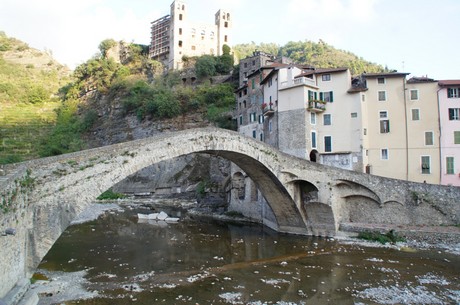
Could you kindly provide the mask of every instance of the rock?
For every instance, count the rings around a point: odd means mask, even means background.
[[[169,217],[168,216],[165,212],[164,212],[162,211],[158,214],[157,219],[160,220],[164,220]]]

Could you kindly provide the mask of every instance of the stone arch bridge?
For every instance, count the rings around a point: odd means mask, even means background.
[[[400,224],[458,224],[460,218],[457,200],[460,196],[460,188],[444,187],[400,181],[325,166],[285,154],[261,142],[234,132],[213,128],[204,128],[163,134],[148,138],[59,156],[29,161],[7,169],[6,175],[0,177],[0,202],[2,210],[0,217],[0,231],[5,232],[11,228],[15,230],[15,235],[0,236],[0,271],[1,275],[0,296],[4,296],[20,280],[28,277],[57,239],[75,217],[101,193],[128,176],[149,165],[191,153],[213,154],[232,161],[252,179],[267,201],[272,217],[263,219],[264,223],[275,230],[282,232],[331,236],[335,235],[342,222],[360,222]]]

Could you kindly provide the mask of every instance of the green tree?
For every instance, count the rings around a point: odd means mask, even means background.
[[[103,40],[99,45],[99,49],[102,57],[105,58],[107,57],[107,54],[108,50],[116,46],[117,44],[117,42],[115,40],[111,39],[105,39],[107,40]]]
[[[202,79],[208,77],[216,75],[216,59],[214,56],[208,55],[204,55],[197,59],[195,66],[197,77]]]

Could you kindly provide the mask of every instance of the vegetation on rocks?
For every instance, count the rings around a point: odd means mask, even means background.
[[[95,199],[100,200],[114,200],[126,198],[126,195],[124,194],[114,192],[112,189],[110,189],[104,192]]]
[[[301,63],[311,65],[315,67],[326,68],[348,67],[353,75],[357,75],[365,72],[372,73],[383,72],[389,69],[382,66],[365,60],[350,52],[337,49],[321,40],[317,43],[307,40],[295,42],[293,41],[287,43],[283,46],[273,43],[267,43],[255,44],[254,42],[245,44],[241,44],[234,46],[235,55],[240,59],[251,56],[255,49],[277,56],[285,56],[297,63]]]
[[[224,45],[221,56],[183,57],[184,70],[166,73],[161,63],[148,58],[148,46],[118,42],[112,39],[106,39],[99,44],[99,54],[77,67],[71,76],[66,68],[53,60],[50,52],[41,52],[16,39],[7,37],[5,33],[0,32],[0,128],[2,136],[0,144],[0,164],[18,162],[24,160],[67,153],[87,148],[87,139],[91,137],[92,132],[108,121],[108,114],[121,120],[133,116],[141,123],[146,123],[185,117],[190,114],[196,114],[205,122],[222,128],[235,129],[236,124],[233,118],[235,79],[237,79],[238,66],[234,66],[234,57],[241,58],[251,55],[254,50],[260,50],[279,56],[286,56],[300,63],[306,63],[320,67],[349,67],[353,73],[384,71],[383,67],[367,62],[351,53],[338,50],[322,42],[290,42],[283,46],[270,43],[257,45],[253,43],[234,46],[232,55],[230,46]],[[230,75],[230,83],[213,83],[212,78],[217,75]],[[185,81],[191,74],[197,77],[193,84],[185,85]]]
[[[392,230],[391,230],[384,234],[377,232],[369,231],[361,232],[358,234],[358,238],[370,241],[376,241],[382,244],[384,244],[389,243],[394,244],[398,242],[404,242],[405,240],[404,238],[400,236]]]

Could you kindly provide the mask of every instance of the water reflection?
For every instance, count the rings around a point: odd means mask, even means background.
[[[85,300],[70,298],[66,304],[126,304],[132,302],[138,304],[421,304],[457,304],[460,300],[460,289],[459,285],[460,257],[444,252],[430,251],[404,252],[396,249],[364,247],[356,244],[344,244],[331,240],[309,237],[280,234],[262,227],[205,221],[184,220],[176,224],[137,222],[136,211],[128,211],[123,213],[108,213],[96,221],[72,226],[66,231],[49,252],[40,266],[41,272],[51,277],[63,271],[68,273],[86,271],[86,281],[80,284],[92,293],[93,298]],[[42,295],[40,305],[64,302],[67,291],[62,290]]]

